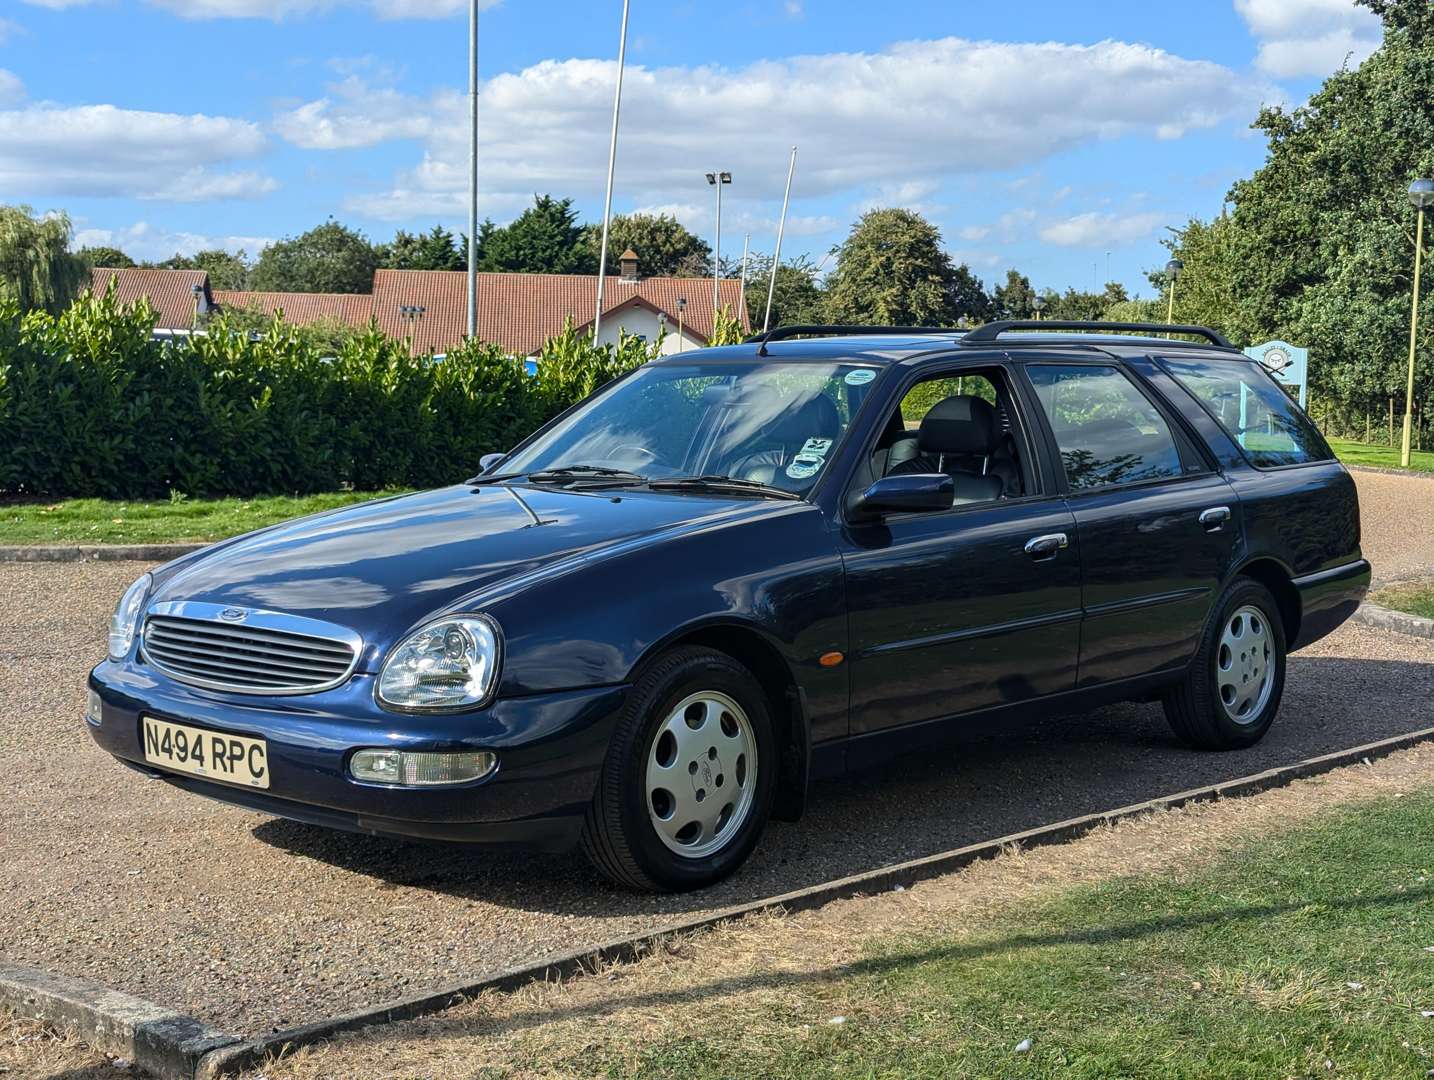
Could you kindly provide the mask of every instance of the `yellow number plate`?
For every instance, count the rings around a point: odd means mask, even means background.
[[[210,779],[257,788],[269,788],[267,748],[264,740],[214,732],[144,716],[143,721],[143,750],[145,760],[160,766]]]

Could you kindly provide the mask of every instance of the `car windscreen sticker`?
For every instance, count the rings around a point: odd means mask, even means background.
[[[832,447],[834,441],[829,438],[812,437],[807,440],[801,449],[795,455],[785,471],[788,477],[794,479],[806,479],[815,475],[825,463],[825,457]]]
[[[875,378],[876,372],[870,369],[856,369],[847,373],[844,379],[845,385],[854,386],[859,386],[872,382]]]

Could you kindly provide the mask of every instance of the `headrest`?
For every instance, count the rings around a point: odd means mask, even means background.
[[[819,393],[775,418],[766,434],[771,440],[783,443],[801,443],[811,438],[837,439],[842,429],[840,416],[835,405],[829,397]]]
[[[919,448],[924,453],[989,455],[997,449],[1000,432],[999,420],[995,407],[982,398],[969,395],[953,395],[942,400],[933,406],[921,423],[918,438]]]

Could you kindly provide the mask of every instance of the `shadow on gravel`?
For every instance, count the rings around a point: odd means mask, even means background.
[[[676,896],[649,896],[617,890],[591,870],[579,853],[558,857],[462,846],[419,844],[346,834],[281,820],[267,820],[252,831],[262,842],[383,881],[519,909],[588,917],[672,915],[741,903],[1046,824],[1236,777],[1434,725],[1434,665],[1395,661],[1297,656],[1292,657],[1281,715],[1263,743],[1249,750],[1222,754],[1190,751],[1175,740],[1158,705],[1121,705],[1090,713],[988,727],[956,725],[949,739],[919,754],[897,758],[867,772],[814,785],[806,818],[795,824],[772,823],[748,864],[733,878],[707,890]]]

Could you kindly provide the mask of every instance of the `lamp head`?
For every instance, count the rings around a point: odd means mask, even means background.
[[[1183,260],[1177,259],[1172,259],[1165,265],[1165,273],[1168,279],[1172,281],[1178,280],[1182,273],[1184,268]]]
[[[1411,205],[1420,210],[1434,208],[1434,180],[1426,179],[1416,179],[1411,185],[1408,192],[1408,197]]]
[[[717,182],[717,177],[715,173],[711,172],[707,172],[705,175],[706,181],[711,185],[715,185]]]
[[[1044,311],[1048,305],[1046,299],[1041,296],[1037,296],[1032,303],[1033,309],[1038,312]]]

